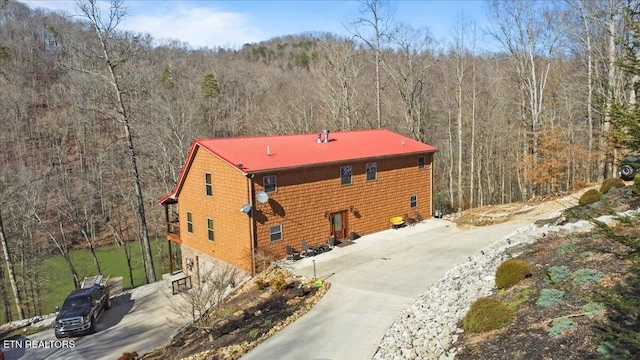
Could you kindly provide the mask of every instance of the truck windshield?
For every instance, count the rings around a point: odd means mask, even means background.
[[[77,308],[83,308],[90,307],[91,303],[89,298],[69,298],[71,299],[66,299],[64,303],[62,308],[63,310],[67,310]]]

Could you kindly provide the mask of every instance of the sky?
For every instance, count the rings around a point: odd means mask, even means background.
[[[143,33],[149,33],[155,40],[172,39],[190,44],[192,48],[241,48],[243,44],[264,41],[275,37],[315,31],[331,33],[344,36],[351,36],[345,26],[358,15],[361,4],[355,0],[324,0],[320,1],[304,0],[277,1],[273,0],[233,1],[178,1],[124,0],[129,14],[120,29]],[[444,44],[452,39],[456,18],[461,14],[470,21],[474,21],[480,29],[487,25],[485,2],[480,0],[400,0],[391,3],[395,9],[394,20],[407,24],[417,29],[427,28],[434,38]],[[33,0],[20,0],[32,8],[39,7],[52,10],[63,10],[76,15],[75,1]],[[479,30],[478,37],[482,36]]]

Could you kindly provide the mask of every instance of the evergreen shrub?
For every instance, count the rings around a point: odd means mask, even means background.
[[[601,271],[592,269],[582,269],[575,271],[572,275],[574,285],[584,287],[595,283],[601,279],[605,275]]]
[[[562,317],[557,319],[553,320],[551,327],[548,332],[549,336],[553,338],[557,338],[561,337],[564,332],[573,329],[574,325],[573,321],[566,317]]]
[[[566,243],[561,245],[557,248],[555,252],[556,256],[561,256],[569,254],[576,252],[579,248],[578,245],[571,243]]]
[[[515,285],[525,278],[531,276],[531,269],[528,263],[522,260],[508,259],[499,265],[496,270],[495,277],[496,287],[499,289],[506,289]]]
[[[624,182],[621,178],[617,177],[615,178],[611,178],[604,180],[601,186],[599,192],[600,190],[601,194],[605,194],[612,188],[621,188],[625,186]]]
[[[564,298],[565,292],[561,290],[555,289],[542,289],[539,298],[535,304],[543,308],[547,308],[552,306],[559,302]]]
[[[550,267],[547,273],[549,280],[553,283],[558,283],[569,278],[570,278],[571,274],[568,267],[563,265],[564,266],[556,266]]]
[[[602,194],[599,190],[595,189],[591,189],[587,191],[580,197],[580,198],[578,202],[580,206],[591,204],[600,201],[602,198]]]
[[[633,193],[637,195],[640,195],[640,173],[634,177],[633,184]]]
[[[473,303],[463,319],[463,326],[465,330],[473,332],[481,332],[498,329],[508,326],[513,321],[514,313],[508,306],[497,300],[489,298],[479,298]]]

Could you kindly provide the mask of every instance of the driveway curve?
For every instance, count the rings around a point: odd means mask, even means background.
[[[416,225],[395,230],[389,230],[361,237],[352,244],[312,258],[308,258],[286,265],[295,273],[311,277],[315,276],[330,282],[331,288],[312,310],[274,336],[247,353],[242,360],[263,359],[371,359],[386,331],[403,310],[454,266],[464,262],[492,243],[503,238],[523,226],[525,222],[514,222],[463,230],[458,229],[454,223],[440,219],[431,219]]]

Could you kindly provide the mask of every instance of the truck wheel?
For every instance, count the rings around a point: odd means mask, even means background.
[[[96,333],[96,320],[92,318],[89,329],[89,333],[91,334]]]
[[[107,299],[105,303],[104,308],[106,310],[110,309],[112,305],[110,297],[107,297]]]
[[[620,174],[622,179],[626,181],[628,181],[633,180],[635,171],[633,167],[631,165],[625,164],[620,167]]]

